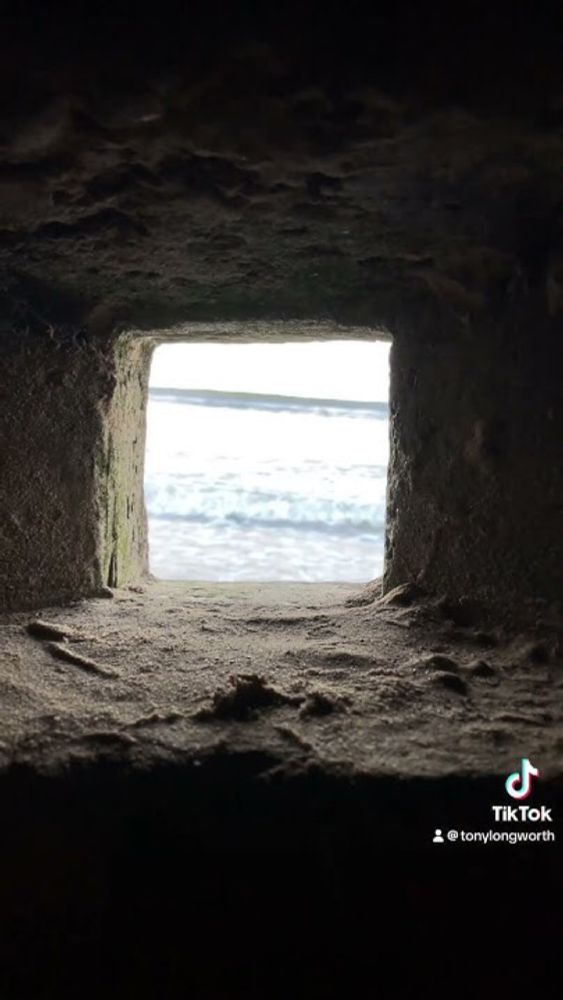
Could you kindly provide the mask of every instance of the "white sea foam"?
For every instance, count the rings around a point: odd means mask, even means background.
[[[224,393],[194,393],[161,389],[151,390],[148,415],[145,490],[149,521],[151,571],[160,578],[223,580],[368,580],[382,572],[388,439],[388,422],[386,405],[244,396]]]

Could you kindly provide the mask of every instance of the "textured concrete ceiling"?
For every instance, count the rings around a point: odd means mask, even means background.
[[[295,4],[160,3],[144,14],[132,4],[15,4],[5,17],[0,82],[5,99],[0,117],[0,275],[4,329],[61,322],[89,325],[95,333],[116,322],[148,329],[192,321],[301,318],[393,327],[416,313],[451,315],[460,326],[502,308],[515,287],[539,288],[552,312],[563,302],[563,96],[557,4],[414,3],[304,3]]]

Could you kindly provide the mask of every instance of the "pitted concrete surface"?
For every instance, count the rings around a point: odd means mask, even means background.
[[[349,775],[420,777],[507,774],[523,755],[539,761],[544,776],[560,774],[563,749],[563,661],[559,625],[545,621],[533,632],[517,635],[453,621],[460,613],[421,598],[406,606],[378,599],[377,588],[338,584],[255,584],[151,583],[137,589],[116,591],[114,598],[86,601],[73,606],[2,617],[0,682],[4,709],[0,745],[4,767],[17,762],[48,772],[75,762],[111,758],[145,769],[164,761],[195,762],[219,751],[268,753],[289,771],[317,765]],[[58,628],[60,634],[29,635],[29,625],[38,619]]]

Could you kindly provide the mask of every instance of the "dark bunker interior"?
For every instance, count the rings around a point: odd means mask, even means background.
[[[0,996],[5,997],[228,997],[400,995],[399,983],[435,990],[440,974],[459,986],[477,955],[491,959],[489,989],[512,989],[529,962],[537,985],[558,970],[563,867],[557,829],[563,793],[563,12],[556,2],[303,0],[281,3],[217,0],[153,4],[19,1],[2,3],[0,78]],[[341,340],[383,338],[391,342],[390,442],[384,575],[366,584],[164,582],[149,575],[143,477],[148,377],[152,353],[159,343]],[[527,761],[538,771],[528,802],[542,817],[498,818],[492,807],[512,807],[504,782]],[[537,835],[520,844],[499,836],[513,831]],[[518,951],[509,962],[501,931]],[[474,831],[491,831],[492,843],[479,842]]]

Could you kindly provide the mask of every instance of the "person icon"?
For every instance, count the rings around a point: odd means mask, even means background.
[[[433,838],[433,843],[444,843],[444,839],[442,835],[442,830],[438,828],[435,830],[435,834]]]

